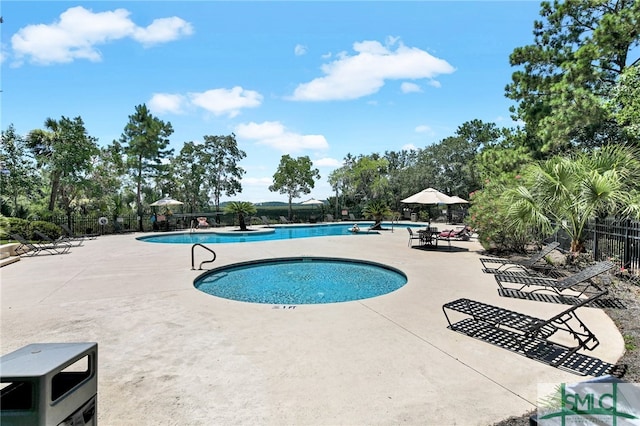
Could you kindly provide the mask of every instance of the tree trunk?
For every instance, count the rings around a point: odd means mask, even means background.
[[[141,198],[142,171],[142,158],[143,157],[139,156],[138,171],[137,193],[136,198],[137,204],[138,226],[138,231],[143,233],[143,221],[142,217]]]
[[[52,212],[53,211],[55,207],[55,203],[57,198],[57,194],[59,189],[60,177],[60,173],[58,172],[53,172],[51,179],[51,191],[49,203],[48,208],[48,210]]]
[[[238,214],[239,224],[241,232],[242,231],[246,231],[247,229],[243,214]]]

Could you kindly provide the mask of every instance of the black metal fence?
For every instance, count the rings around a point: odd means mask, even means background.
[[[610,219],[600,219],[589,222],[585,230],[585,247],[588,252],[592,254],[594,260],[610,260],[616,263],[623,269],[632,274],[640,274],[640,222],[628,220],[618,220]],[[569,250],[571,241],[568,236],[558,233],[555,238],[561,243],[561,248],[565,250]]]
[[[589,224],[587,239],[595,260],[611,259],[616,262],[623,268],[629,271],[640,272],[640,222],[631,220],[619,221],[609,219],[607,220],[597,220]]]

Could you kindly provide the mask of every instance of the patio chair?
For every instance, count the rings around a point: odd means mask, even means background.
[[[20,234],[10,234],[12,239],[16,240],[20,245],[15,250],[16,253],[27,256],[34,256],[42,254],[48,254],[52,255],[68,253],[71,247],[70,245],[52,244],[46,244],[35,242],[30,242]]]
[[[602,261],[594,264],[573,275],[559,279],[508,274],[496,274],[495,279],[498,284],[500,294],[510,297],[518,297],[517,292],[522,292],[523,289],[528,289],[527,293],[532,293],[548,290],[552,291],[559,296],[567,295],[579,297],[586,293],[592,287],[597,291],[601,290],[589,280],[606,272],[615,267],[615,264],[609,261]],[[574,292],[574,294],[562,293],[568,290]]]
[[[539,251],[535,253],[528,259],[522,260],[499,258],[480,258],[483,268],[483,273],[498,274],[504,274],[540,276],[542,271],[548,271],[553,268],[549,265],[538,263],[554,250],[559,247],[560,242],[553,242],[546,245]],[[497,264],[500,266],[494,267],[487,267],[491,264]]]
[[[411,227],[407,227],[407,230],[409,234],[408,246],[411,247],[413,247],[413,240],[418,240],[422,246],[422,236],[418,234],[414,233]]]
[[[476,301],[464,298],[447,303],[442,308],[450,329],[525,356],[552,366],[579,374],[596,376],[613,373],[618,367],[577,351],[591,351],[599,345],[599,341],[578,316],[578,309],[593,302],[608,292],[602,291],[585,300],[581,303],[570,307],[548,319],[537,318],[529,315]],[[450,314],[460,316],[462,313],[463,319],[453,323]],[[571,347],[567,336],[576,344]]]
[[[325,217],[326,217],[326,221],[329,222],[333,222],[335,221],[333,215],[329,214],[326,214]]]
[[[469,241],[471,234],[468,228],[466,226],[456,229],[444,230],[438,234],[438,238],[448,240]]]
[[[291,223],[288,219],[283,216],[281,216],[279,217],[280,223],[284,224],[288,224]]]
[[[33,233],[40,241],[44,241],[45,244],[54,245],[58,244],[62,246],[67,245],[70,247],[77,247],[82,246],[83,240],[72,240],[66,237],[61,237],[55,240],[51,238],[47,235],[37,230],[34,230]]]
[[[262,215],[260,218],[263,224],[268,227],[271,227],[269,220],[266,216]]]
[[[97,233],[76,234],[65,224],[61,224],[60,226],[63,230],[69,239],[74,240],[95,239],[100,235]]]

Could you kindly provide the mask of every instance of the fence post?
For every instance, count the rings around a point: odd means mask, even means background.
[[[626,222],[624,238],[624,258],[621,266],[626,269],[629,269],[631,262],[631,258],[630,251],[631,245],[630,236],[631,220],[627,218]]]
[[[594,222],[593,233],[593,260],[596,261],[599,259],[598,252],[598,218],[596,217]]]

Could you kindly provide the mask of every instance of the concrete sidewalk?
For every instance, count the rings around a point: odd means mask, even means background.
[[[560,312],[565,306],[498,297],[494,277],[482,273],[477,242],[451,242],[456,249],[448,252],[445,242],[437,252],[407,248],[408,233],[402,226],[376,235],[355,235],[250,243],[211,244],[218,257],[214,267],[254,259],[306,255],[345,257],[379,262],[401,269],[408,277],[408,284],[393,293],[360,301],[321,305],[278,306],[238,302],[207,295],[195,289],[192,282],[202,271],[191,271],[191,245],[158,244],[136,241],[136,235],[102,236],[74,249],[67,255],[29,257],[1,269],[1,350],[3,355],[30,343],[96,341],[99,345],[98,422],[102,425],[354,425],[431,424],[486,425],[535,408],[538,382],[575,382],[585,378],[559,370],[447,329],[441,305],[462,296],[545,318]],[[600,309],[584,308],[583,318],[602,343],[592,354],[614,364],[625,348],[617,328]],[[204,251],[196,252],[196,264],[205,259]]]

